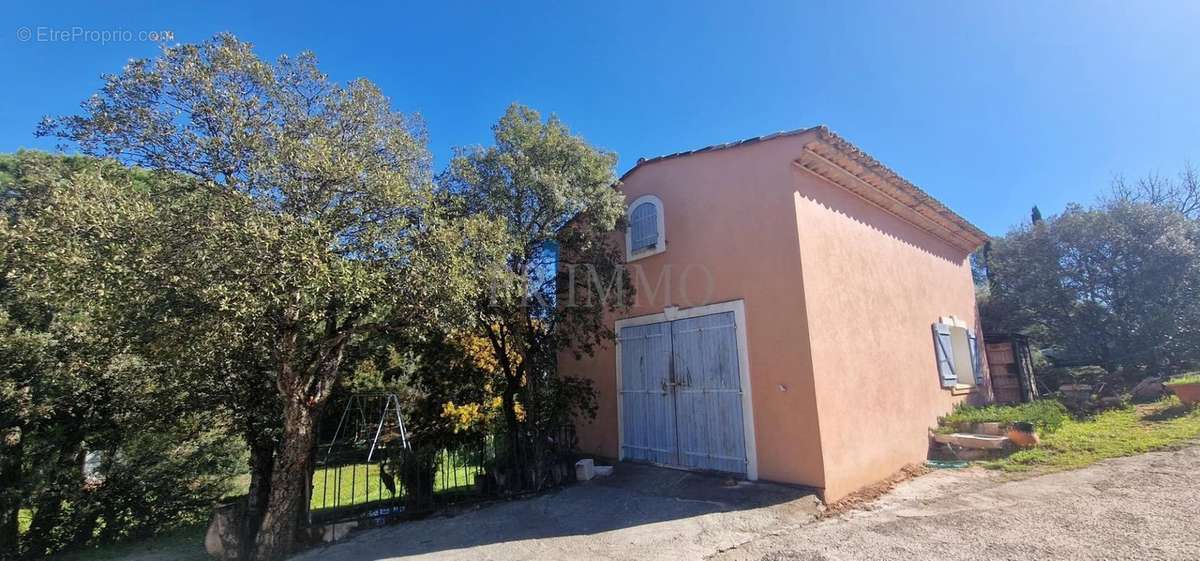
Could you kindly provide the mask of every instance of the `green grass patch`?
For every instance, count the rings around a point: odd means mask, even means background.
[[[1200,383],[1200,372],[1195,372],[1174,377],[1164,383],[1169,386],[1174,385],[1191,384]]]
[[[204,538],[207,524],[179,528],[140,540],[94,546],[59,555],[55,561],[83,561],[132,560],[161,561],[171,560],[198,561],[209,559],[204,549]],[[325,509],[368,505],[372,503],[392,500],[393,496],[384,483],[377,464],[355,464],[318,470],[314,473],[311,509],[317,511]],[[467,492],[473,488],[476,476],[483,473],[480,468],[455,464],[470,463],[451,454],[443,453],[434,478],[434,493]],[[248,473],[232,478],[226,500],[237,499],[248,491],[250,479]],[[19,511],[18,526],[20,534],[28,532],[32,517],[31,509],[23,509]]]
[[[320,469],[314,472],[310,509],[315,510],[353,506],[388,500],[394,498],[380,477],[379,465],[363,463]],[[435,475],[434,491],[438,493],[466,492],[473,487],[476,475],[483,474],[482,470],[473,466],[454,465],[468,462],[456,461],[452,454],[443,454]],[[250,478],[247,473],[234,478],[231,482],[231,492],[225,498],[231,500],[246,494],[249,488]],[[393,484],[399,486],[400,482],[396,479]],[[397,494],[403,492],[398,486]]]
[[[1174,396],[1152,404],[1105,411],[1089,419],[1079,420],[1067,419],[1056,432],[1043,435],[1041,443],[1035,448],[1019,451],[1003,459],[982,463],[986,467],[1012,472],[1043,471],[1056,471],[1080,468],[1104,459],[1134,455],[1167,448],[1200,438],[1200,408],[1188,409]]]
[[[318,470],[314,473],[311,509],[316,510],[365,504],[393,499],[393,495],[386,487],[380,475],[379,466],[374,464],[356,464]],[[434,481],[434,489],[435,493],[465,491],[473,487],[476,475],[483,472],[476,467],[453,466],[450,462],[444,461],[438,466]],[[394,482],[397,494],[401,493],[400,483],[397,478]]]
[[[180,528],[140,540],[96,546],[54,556],[55,561],[112,561],[116,560],[127,561],[206,561],[211,559],[206,552],[204,547],[205,525],[194,525]]]
[[[1029,422],[1034,424],[1039,433],[1054,433],[1070,419],[1069,411],[1059,401],[1044,399],[1020,405],[961,406],[940,420],[938,432],[945,433],[969,431],[972,424],[991,422],[998,422],[1006,426],[1018,422]]]

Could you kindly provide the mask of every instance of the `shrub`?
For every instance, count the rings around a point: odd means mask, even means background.
[[[1053,390],[1058,390],[1063,384],[1083,384],[1095,386],[1113,381],[1114,377],[1106,370],[1099,366],[1077,366],[1075,367],[1059,367],[1049,368],[1038,372],[1038,380]]]
[[[977,423],[998,422],[1005,426],[1018,422],[1031,422],[1039,432],[1051,433],[1057,430],[1069,417],[1069,412],[1063,404],[1055,400],[1044,399],[1024,404],[1012,406],[1001,405],[979,406],[961,406],[940,420],[939,432],[951,432],[970,430],[970,426]]]
[[[128,538],[142,537],[178,527],[203,523],[208,520],[213,505],[230,491],[229,480],[243,468],[237,440],[225,431],[197,429],[197,433],[187,434],[178,426],[159,431],[128,434],[118,452],[105,454],[99,468],[104,477],[87,495],[88,500],[77,505],[81,510],[97,515],[100,521],[96,532],[101,542],[112,542]]]
[[[390,454],[381,469],[382,473],[398,475],[404,493],[406,508],[411,512],[424,512],[432,508],[438,467],[438,448],[425,444],[419,445],[414,443],[411,448],[397,448]]]

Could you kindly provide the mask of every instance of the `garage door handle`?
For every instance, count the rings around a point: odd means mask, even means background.
[[[687,387],[687,383],[677,382],[664,381],[662,384],[662,391],[664,395],[670,391],[669,388],[678,387]]]

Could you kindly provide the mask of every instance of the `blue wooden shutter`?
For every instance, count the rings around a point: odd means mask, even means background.
[[[631,250],[636,251],[648,248],[652,248],[657,244],[658,238],[657,210],[653,202],[644,202],[636,207],[631,215],[630,222]]]
[[[938,371],[943,388],[953,388],[957,383],[957,374],[954,367],[951,331],[949,326],[936,322],[933,326],[933,333]]]
[[[983,369],[978,341],[976,334],[972,331],[967,332],[971,363],[975,381],[977,386],[982,386],[984,382]]]

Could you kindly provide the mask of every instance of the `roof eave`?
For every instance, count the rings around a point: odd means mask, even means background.
[[[804,151],[794,164],[852,192],[869,202],[948,243],[967,252],[974,251],[988,241],[988,235],[921,189],[823,125],[793,130],[644,159],[639,159],[635,166],[622,175],[618,184],[643,167],[661,161],[754,144],[782,137],[790,137],[813,133],[814,140],[805,144]]]
[[[793,163],[799,167],[846,189],[876,206],[910,223],[959,249],[969,252],[976,250],[990,238],[987,234],[931,196],[830,130],[823,126],[817,128],[817,139],[806,144],[803,153]]]
[[[620,181],[624,180],[637,170],[649,164],[665,160],[709,152],[750,145],[778,138],[796,136],[821,129],[826,127],[820,126],[778,132],[761,136],[720,144],[712,145],[693,150],[677,152],[648,158],[640,158],[631,169],[622,174]]]

